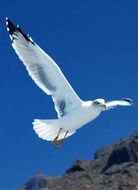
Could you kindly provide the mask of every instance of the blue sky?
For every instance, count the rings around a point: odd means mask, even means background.
[[[15,190],[28,179],[38,172],[43,172],[47,175],[55,176],[63,174],[68,167],[77,159],[92,159],[95,151],[97,149],[112,143],[116,143],[121,138],[127,137],[137,130],[138,116],[138,12],[138,2],[125,0],[117,1],[100,0],[96,1],[90,0],[85,1],[79,0],[74,1],[52,0],[41,0],[37,1],[29,0],[25,0],[21,2],[15,0],[7,2],[2,0],[0,8],[0,50],[1,54],[0,73],[0,113],[1,117],[0,154],[0,189],[5,190]],[[30,34],[33,39],[56,61],[75,90],[83,100],[89,100],[101,97],[105,98],[106,100],[119,99],[123,97],[129,97],[134,100],[135,105],[131,107],[121,107],[104,113],[94,121],[82,128],[74,135],[70,137],[60,149],[54,149],[49,142],[43,141],[37,137],[32,128],[32,122],[34,118],[56,118],[56,115],[51,98],[43,93],[33,82],[26,72],[25,68],[12,49],[5,25],[5,18],[7,15],[14,23],[19,24],[25,32]]]

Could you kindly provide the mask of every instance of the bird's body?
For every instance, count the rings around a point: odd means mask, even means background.
[[[100,114],[102,110],[98,109],[93,109],[92,101],[82,101],[82,103],[75,109],[71,112],[64,116],[58,119],[61,124],[61,129],[63,125],[66,130],[76,130],[78,129],[89,122],[95,119]]]
[[[62,129],[57,139],[58,140],[64,139],[64,136],[68,130],[68,132],[66,136],[67,137],[75,133],[77,129],[81,128],[83,126],[89,122],[95,119],[101,113],[102,109],[94,109],[94,106],[92,101],[82,101],[80,105],[76,108],[67,114],[62,117],[58,119],[50,120],[42,120],[38,119],[34,120],[33,125],[34,125],[34,129],[40,138],[50,140],[48,141],[52,141],[56,135],[57,135],[59,130]],[[49,132],[50,130],[50,134]]]
[[[58,119],[48,120],[35,119],[33,123],[33,127],[35,131],[39,137],[45,140],[52,141],[54,145],[57,145],[59,141],[64,142],[65,138],[66,138],[76,132],[76,130],[93,120],[100,115],[101,112],[109,109],[119,105],[124,106],[129,106],[133,103],[131,99],[126,98],[121,100],[118,100],[107,102],[103,99],[98,99],[91,101],[84,101],[80,99],[71,86],[56,63],[27,35],[21,30],[19,26],[15,26],[8,18],[6,20],[7,29],[10,35],[12,41],[12,45],[15,51],[25,66],[29,74],[34,81],[39,87],[42,90],[48,95],[51,95],[57,112]]]
[[[57,126],[61,127],[59,128],[64,128],[66,132],[67,131],[74,131],[78,129],[87,123],[93,120],[100,114],[102,110],[98,109],[93,109],[92,101],[82,101],[82,103],[76,108],[67,114],[60,118],[54,121],[58,122],[57,123]]]

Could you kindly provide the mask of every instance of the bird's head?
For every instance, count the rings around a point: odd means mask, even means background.
[[[97,108],[102,109],[100,110],[105,110],[106,108],[105,100],[100,98],[97,98],[99,99],[95,99],[93,102],[93,105]]]

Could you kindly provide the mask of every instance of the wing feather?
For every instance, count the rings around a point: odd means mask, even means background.
[[[107,102],[106,102],[105,106],[106,104],[106,109],[110,109],[115,107],[118,106],[131,106],[133,104],[133,100],[132,100],[128,98],[124,98],[121,100],[115,100]]]
[[[62,116],[76,107],[81,103],[81,99],[80,99],[66,79],[62,72],[58,66],[41,48],[27,35],[21,30],[19,26],[15,26],[9,19],[6,19],[6,21],[7,29],[10,35],[10,37],[12,41],[12,45],[16,53],[25,66],[29,74],[34,81],[39,87],[41,89],[48,95],[51,95],[55,105],[55,108],[58,114],[58,118]]]

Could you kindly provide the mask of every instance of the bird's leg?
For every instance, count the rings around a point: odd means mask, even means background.
[[[63,143],[69,131],[66,131],[66,132],[63,139],[62,138],[63,141]]]
[[[55,144],[55,143],[58,139],[59,136],[62,129],[63,128],[60,128],[57,135],[53,140],[51,143],[54,144]]]
[[[69,131],[66,131],[64,136],[63,139],[60,140],[55,143],[56,148],[59,148],[64,142],[67,135]]]

